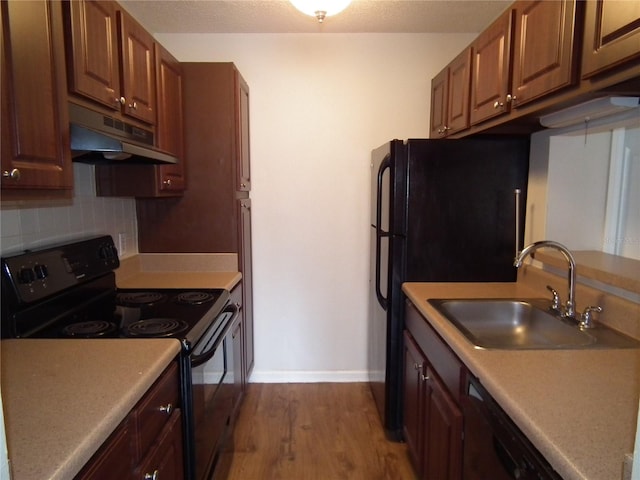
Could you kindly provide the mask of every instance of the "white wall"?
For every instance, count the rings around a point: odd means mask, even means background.
[[[640,217],[637,213],[640,209],[640,192],[634,187],[640,183],[640,118],[635,117],[622,123],[603,124],[596,131],[585,133],[583,128],[579,127],[542,131],[532,135],[526,234],[526,243],[544,239],[556,240],[574,250],[598,250],[634,259],[640,259]]]
[[[392,34],[309,34],[305,35],[231,34],[199,35],[165,34],[157,37],[180,61],[234,61],[250,87],[253,222],[254,312],[256,346],[256,362],[252,381],[279,381],[366,380],[366,318],[367,314],[370,150],[393,138],[426,137],[429,128],[430,79],[476,35]]]

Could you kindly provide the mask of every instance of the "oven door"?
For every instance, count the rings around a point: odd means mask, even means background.
[[[195,480],[205,480],[211,478],[227,436],[236,399],[242,393],[237,391],[237,383],[234,378],[232,331],[239,320],[237,307],[231,304],[226,307],[212,326],[195,346],[190,354],[191,406],[189,442],[191,446],[188,456],[191,460],[190,477]]]

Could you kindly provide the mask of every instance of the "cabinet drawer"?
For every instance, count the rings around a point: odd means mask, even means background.
[[[451,393],[456,402],[460,400],[462,366],[461,362],[449,347],[423,317],[412,303],[407,301],[406,306],[406,327],[412,334],[421,349],[427,357],[428,361]]]
[[[179,394],[180,390],[177,364],[173,363],[169,368],[150,390],[136,409],[137,429],[139,433],[138,448],[138,455],[143,457],[156,439],[174,410],[179,407]]]

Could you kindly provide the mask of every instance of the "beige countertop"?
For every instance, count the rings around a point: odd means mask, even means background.
[[[541,298],[544,294],[519,283],[407,283],[402,287],[405,293],[501,406],[565,480],[615,480],[621,478],[624,455],[633,452],[640,390],[640,350],[538,350],[516,351],[477,349],[450,323],[427,302],[427,298],[494,297]]]
[[[243,278],[237,268],[237,256],[233,254],[169,254],[142,254],[122,260],[120,267],[116,271],[116,283],[119,288],[222,288],[230,290]]]
[[[147,339],[45,340],[15,339],[0,342],[2,395],[8,450],[13,480],[71,479],[92,456],[180,351],[179,341],[169,339]]]
[[[241,274],[238,272],[142,272],[122,280],[117,280],[118,288],[221,288],[230,290],[241,280]]]

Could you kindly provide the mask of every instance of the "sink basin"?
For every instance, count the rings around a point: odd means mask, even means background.
[[[601,326],[588,330],[582,330],[576,325],[558,317],[548,307],[550,301],[542,299],[428,299],[430,303],[466,336],[476,347],[492,349],[559,349],[604,348],[640,348],[640,342],[605,327]]]

